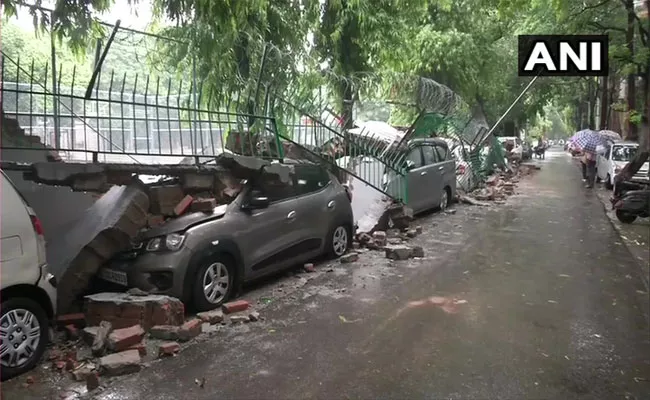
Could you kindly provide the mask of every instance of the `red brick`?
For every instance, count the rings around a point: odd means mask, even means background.
[[[227,314],[244,311],[248,309],[249,305],[249,303],[245,300],[238,300],[232,302],[226,303],[222,305],[222,311],[226,314]]]
[[[183,215],[189,208],[194,200],[192,196],[190,195],[186,195],[176,206],[174,209],[174,215],[177,216]]]
[[[143,329],[139,324],[131,327],[113,330],[108,337],[108,345],[109,349],[116,352],[120,352],[128,348],[141,342],[145,333]]]
[[[75,313],[73,314],[66,314],[58,316],[56,320],[59,326],[74,325],[74,326],[81,327],[85,326],[85,315],[82,313]]]
[[[212,198],[207,199],[195,199],[190,206],[190,210],[194,212],[212,212],[217,205],[216,199]]]
[[[35,381],[34,377],[30,375],[31,376],[27,376],[26,381],[27,384],[33,384]]]
[[[65,352],[63,358],[67,360],[68,359],[70,359],[74,361],[77,361],[77,351],[75,350],[69,350]]]
[[[59,370],[63,370],[66,366],[66,362],[62,360],[57,360],[59,361],[55,361],[54,364],[55,368]]]
[[[86,296],[86,317],[88,325],[99,325],[101,321],[106,321],[111,323],[116,330],[140,324],[146,332],[154,325],[181,325],[184,320],[184,305],[179,299],[163,296],[130,296],[126,294],[110,293],[101,293],[94,295]]]
[[[199,319],[193,319],[184,323],[180,328],[178,332],[178,340],[183,341],[187,341],[197,336],[201,333],[202,329],[201,324],[202,326],[202,321]]]
[[[160,343],[158,350],[159,350],[158,355],[160,357],[167,356],[171,356],[179,352],[180,350],[180,345],[176,342],[165,342],[161,344]]]
[[[143,342],[141,342],[131,346],[126,350],[138,350],[138,351],[141,357],[146,356],[147,352],[146,344]]]
[[[180,326],[170,325],[156,325],[151,328],[149,332],[150,336],[156,339],[167,340],[175,340],[178,338],[178,334],[180,330]]]

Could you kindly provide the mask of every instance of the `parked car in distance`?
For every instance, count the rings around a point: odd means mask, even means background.
[[[499,141],[504,147],[505,149],[507,142],[512,142],[514,145],[512,152],[513,155],[515,159],[522,160],[523,153],[523,149],[521,139],[517,137],[496,137]]]
[[[443,210],[456,198],[456,163],[444,139],[436,138],[411,139],[402,151],[401,156],[407,171],[406,176],[406,196],[405,203],[416,213],[436,208]],[[397,198],[404,182],[392,173],[388,173],[384,180],[385,190]]]
[[[236,294],[240,286],[244,283],[309,260],[325,253],[333,257],[342,256],[351,246],[354,229],[350,195],[332,174],[319,165],[304,162],[294,164],[295,171],[290,182],[282,182],[274,175],[263,171],[254,180],[243,182],[243,189],[231,203],[217,206],[211,213],[196,212],[183,215],[144,232],[130,249],[118,255],[98,272],[101,279],[124,286],[136,287],[149,292],[174,296],[202,311],[215,308]]]
[[[613,189],[615,176],[621,171],[634,156],[639,147],[638,143],[621,141],[614,143],[606,149],[605,153],[597,155],[597,177],[604,182],[605,187],[609,190]],[[649,162],[646,162],[634,176],[633,179],[638,180],[648,180],[648,176]]]
[[[50,322],[55,315],[56,299],[55,279],[48,271],[46,262],[45,241],[41,224],[34,212],[3,171],[0,176],[2,181],[0,227],[0,278],[1,290],[0,341],[1,345],[0,368],[2,380],[16,376],[34,367],[44,353],[48,340]]]

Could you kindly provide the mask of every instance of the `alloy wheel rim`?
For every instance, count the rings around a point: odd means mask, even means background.
[[[41,333],[41,328],[37,318],[33,313],[25,309],[15,309],[9,311],[0,318],[0,353],[1,365],[4,367],[20,367],[29,361],[35,353],[39,345]]]
[[[342,226],[338,226],[335,230],[333,234],[333,250],[336,255],[339,256],[343,255],[347,249],[348,241],[347,234],[347,230]]]
[[[227,267],[223,263],[217,262],[212,264],[207,268],[203,278],[203,289],[204,295],[207,301],[213,304],[220,302],[226,296],[230,284],[229,273]]]

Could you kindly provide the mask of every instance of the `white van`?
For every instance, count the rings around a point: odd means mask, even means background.
[[[55,315],[56,299],[56,281],[47,269],[44,235],[40,221],[4,172],[0,171],[2,183],[0,198],[1,213],[0,218],[0,282],[1,286],[0,319],[0,368],[2,380],[18,375],[34,367],[43,354],[48,340],[50,322]]]

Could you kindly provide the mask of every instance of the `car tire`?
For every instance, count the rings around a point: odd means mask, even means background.
[[[201,263],[195,275],[192,290],[193,303],[197,311],[208,311],[218,307],[231,298],[236,290],[237,277],[234,260],[230,257],[223,255],[218,255],[207,259]]]
[[[340,257],[346,253],[352,244],[352,233],[350,227],[345,224],[340,224],[331,229],[328,234],[326,246],[325,250],[328,257],[332,259]]]
[[[610,175],[608,174],[605,181],[605,188],[608,190],[612,190],[613,188],[613,184],[612,186],[611,180],[612,180]]]
[[[618,210],[616,210],[616,216],[619,220],[621,222],[626,224],[630,224],[634,222],[636,220],[637,216],[628,213],[624,211]]]
[[[48,333],[49,321],[45,310],[36,302],[27,298],[18,297],[9,299],[1,303],[0,325],[3,329],[3,335],[1,339],[2,346],[12,346],[2,358],[0,368],[2,381],[14,377],[32,369],[40,360],[45,350],[48,340]],[[20,350],[20,355],[12,350]],[[16,361],[15,357],[22,357]]]

